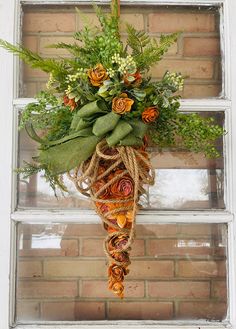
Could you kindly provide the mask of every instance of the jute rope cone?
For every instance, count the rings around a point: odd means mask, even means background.
[[[108,233],[104,243],[104,251],[109,261],[109,268],[108,272],[109,278],[109,288],[122,299],[124,295],[124,286],[123,284],[124,276],[129,273],[127,268],[130,263],[129,257],[131,246],[135,236],[135,221],[138,208],[138,203],[140,196],[145,193],[144,184],[153,185],[154,181],[154,171],[149,160],[148,155],[143,149],[127,146],[123,146],[110,148],[104,140],[98,144],[92,157],[72,172],[68,173],[68,177],[73,181],[78,191],[83,194],[88,196],[93,200],[96,210],[103,222],[104,226]]]

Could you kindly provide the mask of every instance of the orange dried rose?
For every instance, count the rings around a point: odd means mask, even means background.
[[[124,286],[121,282],[117,282],[113,284],[112,287],[113,288],[110,288],[113,292],[121,298],[124,298]]]
[[[131,108],[134,102],[132,99],[128,98],[128,95],[125,93],[121,93],[119,97],[115,97],[112,101],[112,108],[113,112],[117,113],[118,114],[124,114],[131,111]]]
[[[132,84],[133,86],[138,87],[142,82],[142,77],[139,71],[135,72],[137,73],[132,74],[128,74],[128,73],[124,75],[124,81],[125,85],[127,85],[128,86]],[[132,80],[134,81],[129,81],[129,77],[130,77],[134,78]]]
[[[102,64],[98,64],[93,68],[88,71],[88,76],[92,85],[98,87],[102,85],[105,80],[107,80],[108,76],[108,75],[105,68],[104,68]]]
[[[114,264],[113,264],[109,266],[108,271],[109,281],[110,283],[123,281],[126,274],[128,274],[128,270],[124,267]]]
[[[75,111],[74,110],[77,106],[77,102],[76,104],[74,97],[73,99],[69,99],[69,97],[65,95],[63,99],[63,101],[65,106],[69,106],[71,111]]]
[[[123,248],[127,243],[129,238],[127,234],[119,234],[121,235],[111,237],[108,243],[108,247],[110,251],[117,250],[122,250]]]
[[[154,106],[150,107],[149,107],[144,110],[142,114],[142,118],[143,122],[148,124],[149,123],[156,121],[156,120],[159,116],[159,112],[157,108]]]
[[[126,266],[130,264],[130,261],[128,252],[116,252],[112,254],[112,257],[117,261],[126,265]]]
[[[132,178],[127,174],[128,175],[125,175],[111,185],[111,195],[115,198],[123,199],[132,197],[134,192],[134,183]]]

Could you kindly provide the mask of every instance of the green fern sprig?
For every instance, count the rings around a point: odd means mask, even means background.
[[[4,40],[0,39],[0,46],[7,50],[15,55],[18,55],[20,59],[21,59],[32,67],[34,68],[38,68],[48,73],[53,72],[55,75],[58,74],[62,75],[64,73],[66,74],[67,72],[64,61],[57,61],[54,59],[43,59],[42,57],[26,48],[20,45],[15,46]]]
[[[68,192],[67,188],[64,185],[60,176],[54,175],[51,174],[46,167],[32,163],[27,163],[29,162],[24,161],[24,167],[19,168],[14,171],[18,174],[22,174],[24,180],[31,176],[42,172],[42,176],[46,179],[45,180],[49,182],[50,187],[54,190],[54,194],[57,198],[56,190],[59,188],[61,191]]]
[[[128,24],[127,25],[127,30],[128,36],[127,41],[128,47],[129,45],[133,52],[132,55],[134,56],[138,56],[143,53],[143,49],[149,44],[150,40],[150,38],[146,32],[142,31],[137,31],[132,25]]]
[[[132,50],[132,55],[133,55],[138,66],[140,70],[147,70],[161,60],[162,56],[166,53],[171,45],[178,39],[179,33],[175,33],[168,35],[162,35],[159,44],[154,38],[150,38],[146,32],[142,31],[138,31],[131,25],[127,24],[128,39],[127,43]]]

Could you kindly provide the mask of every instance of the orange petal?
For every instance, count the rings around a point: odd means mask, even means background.
[[[126,216],[122,214],[118,214],[116,218],[117,218],[117,223],[120,228],[124,228],[126,224],[126,220],[127,222],[126,217]]]

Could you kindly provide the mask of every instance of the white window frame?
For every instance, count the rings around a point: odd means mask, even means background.
[[[121,0],[122,4],[131,3],[167,5],[221,5],[221,31],[222,36],[221,40],[223,59],[223,79],[224,99],[181,100],[181,109],[191,111],[224,111],[228,133],[225,139],[225,143],[227,151],[225,160],[226,180],[226,187],[225,192],[227,196],[225,211],[166,211],[141,212],[137,219],[139,223],[228,223],[228,288],[229,296],[228,300],[229,306],[227,320],[222,322],[192,321],[115,321],[89,322],[61,322],[21,325],[17,325],[17,329],[44,329],[91,328],[98,329],[117,326],[121,329],[130,328],[148,328],[197,329],[231,328],[236,329],[236,224],[235,220],[236,210],[236,94],[233,90],[236,86],[236,38],[230,38],[236,29],[236,0]],[[62,222],[99,223],[98,217],[91,211],[86,212],[58,210],[48,211],[36,210],[16,211],[16,178],[13,169],[16,165],[16,158],[17,132],[16,126],[17,118],[17,111],[26,105],[31,99],[17,99],[19,70],[17,59],[13,60],[13,56],[0,49],[0,145],[0,231],[0,329],[7,329],[11,327],[14,311],[15,247],[15,223],[20,222],[40,223],[45,222]],[[20,28],[19,20],[20,16],[21,4],[88,4],[92,1],[54,0],[0,0],[0,37],[14,43],[19,40]],[[110,0],[101,0],[97,3],[108,3]]]

